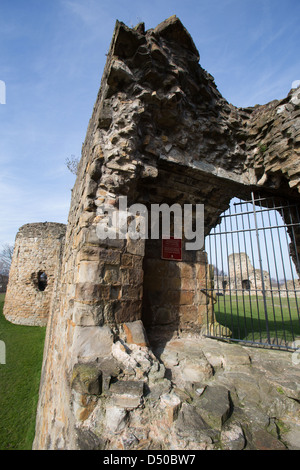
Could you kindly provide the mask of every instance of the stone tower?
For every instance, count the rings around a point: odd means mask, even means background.
[[[182,257],[178,260],[166,260],[161,257],[162,239],[148,240],[120,236],[120,231],[111,229],[109,238],[101,238],[96,228],[110,210],[119,206],[120,196],[127,197],[128,206],[138,203],[148,207],[154,204],[205,204],[204,220],[205,234],[209,232],[234,197],[248,197],[251,190],[259,188],[264,193],[277,192],[299,202],[300,175],[299,160],[299,90],[294,90],[283,100],[247,109],[239,109],[230,104],[221,96],[212,78],[199,64],[199,54],[191,37],[178,18],[174,16],[146,32],[142,23],[132,30],[120,22],[116,24],[99,92],[88,128],[71,203],[59,288],[52,306],[47,330],[34,449],[101,449],[121,448],[128,437],[127,422],[136,437],[131,449],[152,441],[146,427],[140,428],[141,419],[157,424],[156,432],[165,416],[154,414],[160,394],[171,394],[172,384],[165,374],[164,366],[150,350],[144,327],[166,335],[163,340],[189,332],[199,333],[202,325],[210,320],[211,303],[207,296],[207,276],[206,255],[202,250],[186,251],[184,239]],[[144,399],[149,390],[154,400]],[[171,434],[173,425],[172,421],[167,426]]]
[[[231,278],[231,283],[227,285],[227,289],[238,289],[238,291],[255,289],[259,290],[263,288],[267,290],[267,294],[270,293],[271,286],[271,282],[270,277],[267,271],[263,271],[262,273],[260,269],[255,269],[252,265],[249,256],[245,253],[234,253],[228,256],[229,276],[230,280]]]
[[[45,326],[48,320],[53,292],[57,285],[59,276],[65,237],[66,227],[64,224],[52,223],[39,223],[27,224],[21,227],[16,237],[12,262],[10,271],[9,280],[5,299],[4,312],[6,319],[13,323],[17,324],[35,326]]]

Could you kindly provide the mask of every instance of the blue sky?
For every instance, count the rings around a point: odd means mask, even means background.
[[[213,75],[220,91],[227,100],[237,106],[250,106],[285,97],[289,91],[293,82],[300,79],[300,27],[300,0],[134,0],[130,1],[76,0],[0,0],[0,79],[6,83],[6,104],[0,104],[0,248],[5,243],[13,243],[19,227],[26,223],[50,221],[67,223],[71,192],[75,178],[66,168],[65,160],[73,155],[79,156],[98,91],[103,70],[116,19],[131,27],[144,20],[147,29],[154,27],[169,16],[176,14],[190,32],[200,53],[200,64]]]

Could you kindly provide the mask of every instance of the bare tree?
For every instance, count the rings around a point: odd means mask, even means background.
[[[9,274],[14,248],[14,245],[9,244],[5,244],[4,246],[3,244],[2,250],[0,253],[0,274],[7,275]]]
[[[215,275],[218,277],[222,277],[227,276],[226,272],[225,272],[221,269],[216,266],[214,266]]]
[[[78,167],[79,165],[80,159],[74,155],[71,155],[71,158],[66,158],[65,162],[67,167],[71,173],[77,175],[78,171]]]

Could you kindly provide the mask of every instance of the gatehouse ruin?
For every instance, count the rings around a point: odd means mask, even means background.
[[[236,108],[222,97],[211,75],[199,65],[200,56],[191,36],[175,15],[146,32],[143,22],[132,29],[117,20],[97,98],[88,127],[72,197],[64,244],[57,239],[56,254],[63,248],[61,264],[56,262],[56,274],[47,267],[32,266],[27,276],[27,282],[35,297],[42,296],[49,287],[50,279],[55,278],[47,331],[34,445],[34,449],[99,449],[126,448],[125,441],[133,433],[130,448],[172,448],[172,443],[161,443],[158,430],[165,424],[176,442],[176,421],[183,398],[175,394],[172,381],[162,360],[152,352],[152,345],[164,346],[168,340],[185,335],[199,335],[203,327],[212,320],[214,298],[207,293],[213,284],[213,275],[204,250],[186,251],[183,239],[181,259],[162,259],[162,240],[124,238],[116,236],[102,240],[97,235],[97,226],[106,215],[102,208],[117,207],[120,196],[127,196],[129,205],[141,203],[149,208],[153,204],[204,204],[205,236],[215,226],[233,197],[248,198],[251,191],[258,189],[261,194],[279,195],[298,203],[300,184],[300,89],[292,89],[286,98],[248,108]],[[9,287],[5,308],[5,316],[12,321],[17,320],[12,307],[13,288]],[[190,385],[198,383],[197,374],[187,369],[185,376]],[[38,288],[43,272],[47,275],[47,288],[41,293]],[[211,376],[211,367],[203,361],[201,372]],[[155,408],[163,395],[164,405],[157,414]],[[299,229],[296,233],[296,245],[299,250],[300,234]],[[142,418],[152,425],[148,428],[140,425]],[[9,285],[20,282],[12,277]],[[23,309],[26,318],[32,314]],[[23,284],[23,303],[26,297]]]

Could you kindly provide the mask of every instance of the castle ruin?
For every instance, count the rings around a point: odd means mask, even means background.
[[[148,207],[152,204],[205,204],[204,225],[206,235],[214,227],[234,196],[247,198],[252,190],[259,189],[262,194],[279,194],[293,201],[299,201],[300,175],[300,90],[292,90],[285,99],[245,109],[234,107],[221,96],[211,75],[199,65],[199,53],[190,35],[177,17],[173,16],[147,32],[142,23],[131,29],[117,20],[99,92],[88,127],[76,181],[73,191],[60,274],[52,301],[47,331],[34,445],[34,449],[124,449],[130,423],[131,448],[161,448],[159,429],[166,425],[174,443],[181,441],[175,423],[180,400],[174,393],[164,365],[152,352],[150,344],[162,344],[177,335],[199,334],[203,325],[211,320],[212,302],[203,289],[210,277],[204,250],[187,251],[183,240],[180,260],[161,259],[162,240],[134,240],[116,236],[102,240],[97,235],[97,226],[103,218],[102,207],[118,207],[120,195],[128,197],[128,205],[139,203]],[[27,276],[31,288],[40,269],[36,266]],[[156,408],[160,396],[164,396],[164,408]],[[150,424],[141,428],[142,418]],[[8,295],[6,310],[8,316],[10,301]],[[297,247],[300,238],[297,232]]]
[[[270,295],[272,284],[269,273],[265,270],[261,274],[261,270],[254,268],[249,257],[246,253],[232,253],[228,258],[228,275],[219,276],[215,274],[214,285],[215,290],[219,293],[226,293],[231,290],[240,292],[254,290],[261,293],[264,289]]]
[[[239,295],[246,292],[251,293],[255,293],[259,295],[287,297],[288,292],[293,292],[298,298],[300,294],[300,284],[298,279],[286,280],[280,284],[278,280],[272,279],[269,272],[259,269],[253,267],[249,256],[245,253],[232,253],[228,258],[228,274],[219,274],[215,271],[214,274],[213,287],[218,295],[226,295],[232,291]]]
[[[21,227],[16,237],[4,308],[4,316],[12,323],[31,326],[46,326],[48,320],[53,293],[56,292],[60,273],[65,236],[66,226],[62,224],[45,222],[47,223],[39,223],[27,224]]]

